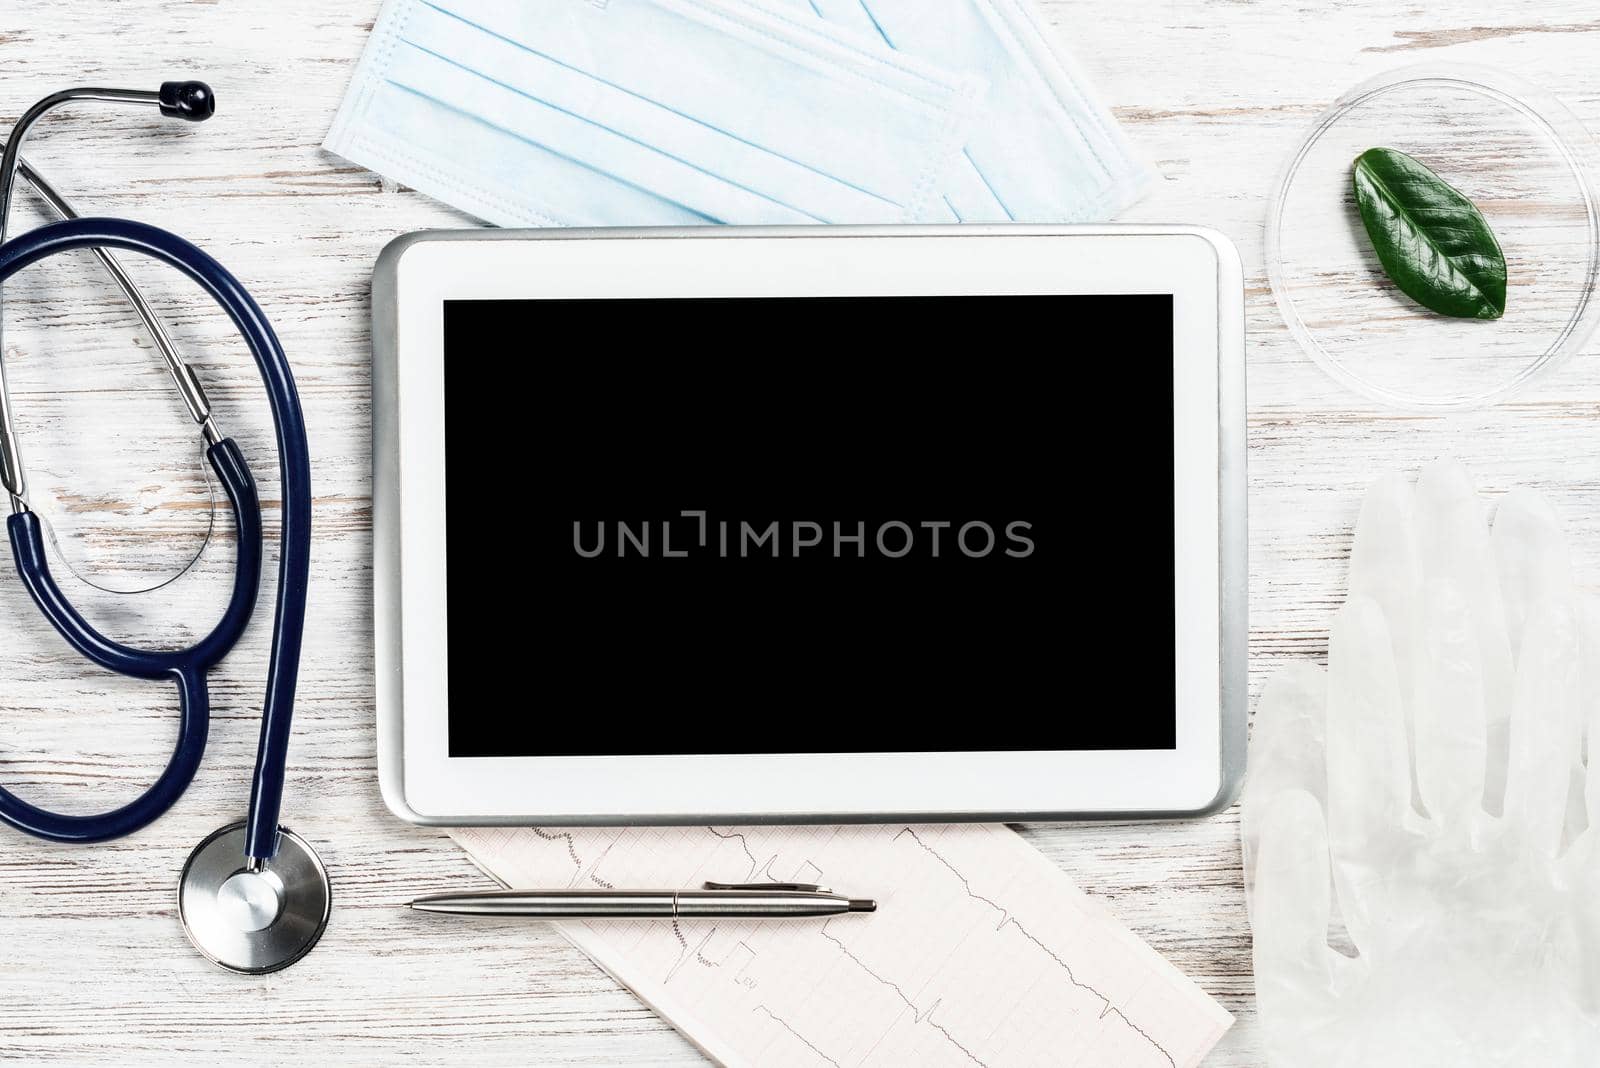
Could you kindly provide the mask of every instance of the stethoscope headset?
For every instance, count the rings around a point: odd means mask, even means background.
[[[253,613],[262,566],[262,517],[253,479],[237,444],[218,430],[204,392],[153,311],[114,255],[115,250],[146,255],[186,275],[227,313],[255,359],[267,392],[275,429],[283,499],[275,618],[259,744],[246,820],[219,829],[195,847],[180,878],[179,909],[184,929],[201,953],[229,969],[260,974],[289,966],[312,948],[325,928],[330,906],[329,878],[313,849],[278,823],[303,632],[310,554],[311,488],[307,434],[291,369],[269,322],[247,290],[214,259],[182,238],[151,225],[123,219],[81,217],[19,154],[32,123],[60,104],[83,101],[156,107],[165,116],[201,121],[215,113],[214,94],[204,82],[165,82],[158,92],[77,88],[44,97],[14,125],[0,157],[0,285],[41,259],[76,250],[92,250],[142,320],[205,440],[207,458],[232,507],[238,546],[232,590],[226,609],[210,633],[188,648],[172,652],[135,649],[102,635],[73,607],[50,573],[40,519],[32,510],[0,358],[0,480],[10,497],[9,537],[18,573],[39,610],[74,650],[102,667],[131,677],[174,682],[179,700],[179,737],[171,758],[153,785],[140,798],[112,811],[86,817],[49,812],[0,787],[0,821],[27,833],[58,842],[93,843],[134,833],[162,815],[178,800],[197,772],[206,744],[210,716],[206,674],[234,647]],[[5,238],[15,180],[20,174],[60,219],[9,240]]]

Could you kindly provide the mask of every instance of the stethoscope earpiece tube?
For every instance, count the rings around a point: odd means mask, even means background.
[[[272,859],[278,846],[278,824],[302,639],[310,560],[311,490],[308,438],[292,372],[268,320],[243,286],[208,254],[167,230],[128,220],[85,217],[48,224],[0,244],[0,284],[40,259],[78,249],[115,249],[147,255],[176,269],[197,283],[228,314],[256,360],[273,414],[283,496],[279,579],[263,718],[244,840],[245,857],[259,864]],[[22,511],[7,522],[18,569],[36,603],[67,641],[89,658],[114,671],[145,678],[170,677],[179,683],[181,715],[179,743],[165,771],[146,794],[123,808],[98,816],[63,816],[36,808],[0,787],[0,820],[43,837],[69,841],[97,841],[136,831],[172,806],[192,778],[205,746],[208,715],[204,674],[231,646],[249,619],[260,574],[261,524],[253,483],[235,443],[226,438],[213,444],[208,454],[233,503],[240,535],[233,597],[222,619],[204,640],[179,653],[148,652],[123,646],[100,635],[71,607],[48,573],[37,516]]]

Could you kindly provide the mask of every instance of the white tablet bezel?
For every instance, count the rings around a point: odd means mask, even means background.
[[[1240,771],[1243,733],[1243,391],[1239,264],[1230,244],[1208,230],[1143,227],[967,227],[588,231],[476,231],[405,238],[386,251],[375,280],[374,456],[380,742],[384,795],[407,819],[432,824],[1010,818],[1181,815],[1213,810],[1230,799]],[[983,752],[983,733],[1006,730],[1004,710],[973,710],[973,752],[449,758],[447,740],[448,644],[446,603],[442,303],[455,299],[1026,294],[1173,293],[1177,746],[1174,750]],[[1090,665],[1067,681],[1081,708],[1138,694],[1137,680],[1095,677],[1091,649],[1064,649],[1064,662]],[[470,651],[456,651],[454,670],[505,672],[507,691],[538,708],[540,675],[524,666],[474,663]],[[452,501],[478,514],[486,552],[502,558],[506,508],[490,501]],[[484,365],[482,419],[516,419],[518,400],[497,394],[491,360]],[[1122,407],[1139,405],[1142,368],[1130,368]],[[485,611],[522,610],[496,602],[491,575],[474,575],[485,591]],[[522,482],[506,471],[507,508],[522,498]],[[1066,397],[1063,415],[1106,399]],[[1100,462],[1117,463],[1117,442],[1107,439]],[[552,337],[551,346],[582,346],[591,339]],[[1076,612],[1093,633],[1093,605]]]

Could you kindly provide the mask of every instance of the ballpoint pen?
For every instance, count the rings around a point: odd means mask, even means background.
[[[823,917],[876,911],[875,900],[853,899],[814,884],[778,883],[731,884],[708,882],[701,889],[663,890],[508,890],[428,895],[409,902],[413,910],[438,913],[524,917],[536,919],[725,917],[768,918]]]

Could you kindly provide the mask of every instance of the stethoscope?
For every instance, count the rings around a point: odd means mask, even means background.
[[[53,94],[32,106],[13,127],[0,158],[0,284],[41,259],[71,250],[92,249],[146,326],[206,443],[206,456],[232,507],[238,544],[234,582],[227,609],[210,633],[189,648],[174,652],[138,650],[104,637],[71,605],[49,572],[39,517],[31,510],[4,371],[0,358],[0,480],[10,497],[9,535],[18,573],[38,608],[73,649],[102,667],[131,677],[173,680],[178,690],[180,729],[174,753],[157,780],[141,797],[113,811],[91,816],[64,815],[40,809],[0,787],[0,820],[39,838],[86,844],[127,835],[148,825],[174,805],[193,778],[205,748],[210,717],[206,673],[233,648],[253,613],[262,564],[262,518],[253,479],[237,444],[218,430],[202,387],[111,250],[140,253],[172,266],[199,285],[230,317],[258,364],[274,419],[283,495],[280,571],[263,719],[247,819],[215,831],[192,851],[180,879],[179,910],[184,929],[200,952],[226,968],[253,973],[271,972],[294,963],[314,946],[326,924],[331,898],[328,876],[314,850],[278,823],[302,637],[310,554],[311,491],[307,435],[291,369],[267,319],[245,288],[210,256],[171,232],[130,220],[81,217],[40,175],[20,159],[20,150],[31,124],[60,104],[83,100],[157,107],[164,116],[200,121],[214,114],[214,96],[205,83],[165,82],[157,92],[82,88]],[[61,220],[5,241],[15,178],[21,174]]]

